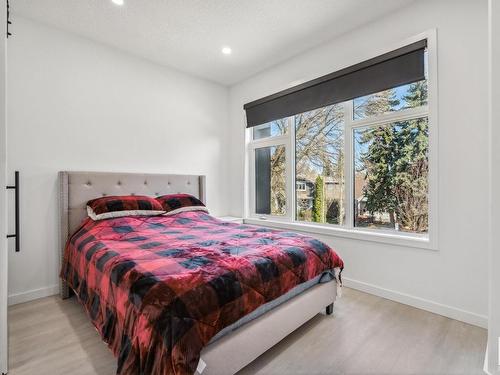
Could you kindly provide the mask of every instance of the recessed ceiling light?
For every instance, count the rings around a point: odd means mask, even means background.
[[[113,3],[120,6],[124,5],[124,0],[112,0]]]
[[[232,53],[232,49],[230,47],[226,46],[222,47],[222,50],[221,50],[223,54],[228,55],[230,55]]]

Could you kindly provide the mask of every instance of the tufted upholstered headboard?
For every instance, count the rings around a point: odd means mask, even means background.
[[[156,174],[128,173],[86,172],[73,172],[64,171],[59,172],[60,188],[60,254],[62,263],[65,244],[68,238],[78,227],[87,214],[86,209],[86,203],[93,198],[109,195],[139,195],[158,196],[177,193],[187,193],[195,196],[205,203],[206,198],[205,191],[205,176],[191,175]],[[61,298],[69,297],[69,288],[61,280],[60,285]]]

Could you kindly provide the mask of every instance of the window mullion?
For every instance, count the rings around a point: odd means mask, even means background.
[[[256,215],[256,203],[255,199],[256,195],[256,185],[255,162],[255,148],[249,148],[248,157],[249,155],[249,161],[248,168],[250,177],[249,182],[250,180],[249,193],[249,201],[248,214],[252,216]]]
[[[362,119],[356,120],[355,121],[351,120],[351,128],[364,127],[375,125],[380,125],[392,123],[398,121],[404,121],[422,117],[427,116],[429,111],[428,106],[419,106],[421,107],[410,108],[398,111],[381,114]]]
[[[353,165],[354,161],[353,148],[353,132],[352,128],[353,116],[353,101],[348,101],[343,104],[344,112],[344,166],[345,202],[344,206],[345,212],[345,227],[349,229],[354,227],[354,190]]]
[[[290,177],[287,179],[290,183],[289,202],[290,220],[293,222],[296,218],[296,167],[295,163],[296,161],[295,144],[296,140],[295,135],[295,116],[290,116],[288,119],[288,133],[290,138],[289,147],[289,155],[290,163],[289,161],[290,169]]]
[[[287,135],[280,135],[282,136],[270,137],[257,140],[253,140],[249,142],[249,146],[252,148],[257,148],[273,146],[277,145],[286,144],[289,140],[289,136]]]

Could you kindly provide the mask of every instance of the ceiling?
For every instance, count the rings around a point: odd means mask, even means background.
[[[146,0],[124,0],[124,6],[118,6],[107,0],[16,0],[11,2],[14,24],[16,15],[34,19],[118,48],[158,63],[226,85],[230,85],[243,80],[267,68],[407,4],[413,0]],[[222,46],[231,46],[232,54],[228,56],[221,53]]]

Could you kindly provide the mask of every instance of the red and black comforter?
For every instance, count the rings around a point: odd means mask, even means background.
[[[118,358],[118,374],[194,374],[202,349],[216,333],[262,305],[284,294],[296,286],[315,277],[325,271],[343,267],[343,262],[333,250],[318,240],[295,233],[220,221],[204,212],[182,212],[173,216],[127,217],[98,221],[87,219],[67,243],[61,276],[77,294],[96,328]]]

